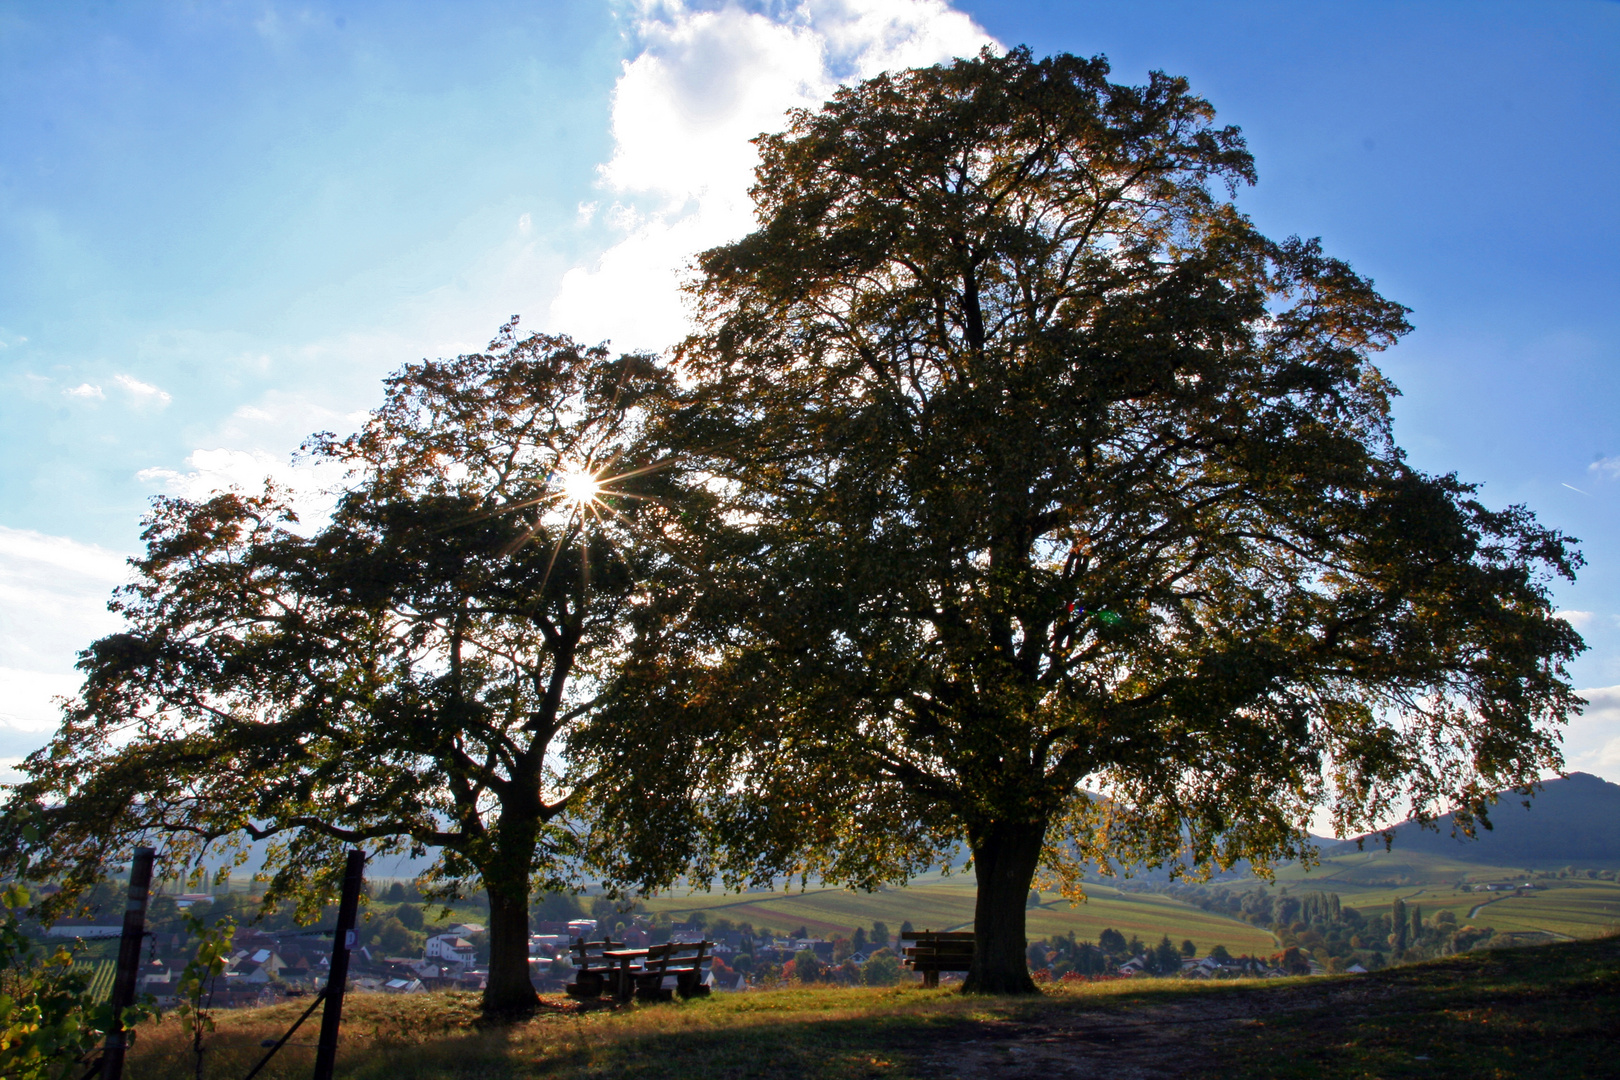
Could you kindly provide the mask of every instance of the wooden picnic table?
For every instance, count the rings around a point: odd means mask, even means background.
[[[626,1002],[633,997],[646,1001],[669,1000],[676,992],[683,998],[707,995],[708,989],[703,982],[713,942],[666,942],[643,948],[625,948],[624,943],[607,940],[587,942],[580,938],[571,945],[577,968],[574,981],[565,988],[570,996],[587,1000],[599,997],[610,983],[615,999]],[[665,977],[674,979],[677,985],[672,991],[663,987]]]
[[[647,948],[605,949],[601,954],[603,960],[614,963],[613,988],[615,998],[620,1001],[629,1001],[635,989],[634,977],[635,971],[634,963],[638,960],[644,961],[650,952]]]

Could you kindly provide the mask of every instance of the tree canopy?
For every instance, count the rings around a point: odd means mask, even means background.
[[[350,846],[439,853],[431,875],[445,891],[480,885],[490,893],[492,957],[484,1005],[493,1012],[528,1009],[536,1001],[528,971],[528,897],[532,883],[565,887],[580,850],[567,818],[598,778],[561,776],[558,756],[571,729],[593,721],[602,677],[622,647],[625,619],[658,570],[657,534],[670,517],[638,444],[646,403],[667,389],[668,374],[649,357],[582,348],[564,337],[517,334],[514,319],[484,353],[409,365],[388,380],[384,405],[352,437],[315,436],[310,452],[348,464],[351,474],[330,521],[303,531],[283,492],[159,499],[146,524],[137,580],[115,599],[128,628],[94,643],[81,655],[85,686],[50,745],[25,761],[0,840],[9,868],[83,886],[134,837],[160,838],[169,869],[182,868],[205,849],[271,837],[269,898],[318,903]]]
[[[628,840],[653,806],[701,806],[698,865],[740,882],[792,871],[863,886],[905,874],[965,842],[978,880],[977,950],[968,990],[1027,992],[1023,906],[1036,873],[1074,890],[1084,865],[1169,864],[1179,872],[1310,855],[1307,822],[1324,805],[1343,834],[1370,828],[1401,807],[1421,817],[1471,807],[1559,766],[1557,725],[1578,705],[1563,667],[1584,645],[1551,607],[1548,582],[1580,565],[1570,541],[1519,507],[1488,509],[1469,483],[1412,469],[1391,436],[1390,386],[1371,360],[1408,329],[1407,311],[1313,241],[1263,237],[1230,198],[1256,175],[1243,139],[1180,79],[1155,73],[1143,87],[1111,83],[1106,61],[1014,51],[868,79],[759,140],[755,232],[703,255],[694,292],[703,324],[678,355],[693,384],[659,436],[730,512],[699,544],[711,587],[662,597],[641,611],[636,659],[621,670],[643,715],[699,763],[660,792],[654,782],[601,803],[599,826]],[[638,748],[604,726],[580,745],[596,762],[630,768]]]

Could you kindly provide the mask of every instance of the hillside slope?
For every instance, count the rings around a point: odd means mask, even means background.
[[[1572,773],[1568,777],[1547,782],[1524,806],[1525,798],[1511,792],[1503,793],[1490,816],[1490,829],[1479,828],[1475,840],[1453,834],[1448,820],[1441,819],[1438,831],[1410,822],[1394,828],[1392,851],[1442,856],[1454,861],[1492,865],[1545,868],[1566,866],[1593,867],[1620,865],[1620,786],[1586,773]],[[1353,853],[1358,848],[1354,841],[1322,848],[1324,858]],[[1363,849],[1383,848],[1382,836],[1375,833],[1363,838]]]

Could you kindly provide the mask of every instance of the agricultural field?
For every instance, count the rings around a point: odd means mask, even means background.
[[[101,959],[88,959],[80,957],[76,959],[75,966],[81,969],[89,969],[90,981],[87,988],[92,1000],[98,1004],[106,1001],[110,996],[116,972],[116,964],[113,960]]]
[[[1488,925],[1500,931],[1511,932],[1541,931],[1571,938],[1585,938],[1610,934],[1620,931],[1620,886],[1610,882],[1580,882],[1576,883],[1557,883],[1530,896],[1510,895],[1481,906],[1468,920],[1478,925]]]
[[[1489,926],[1501,932],[1520,934],[1542,933],[1555,938],[1591,938],[1620,930],[1620,883],[1604,880],[1542,877],[1524,869],[1470,864],[1427,854],[1376,851],[1332,858],[1306,871],[1294,865],[1278,872],[1274,889],[1286,888],[1295,895],[1316,890],[1338,893],[1342,902],[1368,915],[1387,914],[1397,897],[1409,907],[1420,907],[1426,921],[1448,909],[1460,925]],[[1537,886],[1530,895],[1476,890],[1483,883],[1519,883],[1528,881]],[[1252,884],[1226,883],[1226,887],[1246,891]]]
[[[831,888],[811,888],[803,892],[726,894],[696,892],[670,895],[646,901],[648,908],[679,918],[695,911],[785,932],[802,926],[818,935],[849,934],[858,926],[868,927],[875,921],[884,921],[893,933],[907,920],[917,929],[971,929],[975,891],[970,877],[936,878],[932,882],[866,894]],[[1043,894],[1041,905],[1027,911],[1028,936],[1033,939],[1071,933],[1083,940],[1093,940],[1106,927],[1152,942],[1167,934],[1177,943],[1191,938],[1202,953],[1220,943],[1233,953],[1270,953],[1278,947],[1270,933],[1246,923],[1206,912],[1164,895],[1123,893],[1109,886],[1087,885],[1088,901],[1075,906],[1055,894]]]

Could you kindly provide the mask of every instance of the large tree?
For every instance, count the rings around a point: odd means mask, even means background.
[[[643,613],[641,657],[624,671],[641,682],[644,707],[693,765],[656,801],[649,786],[615,793],[596,808],[618,833],[685,796],[704,812],[700,865],[742,882],[790,870],[863,886],[898,875],[965,842],[978,884],[970,991],[1028,992],[1024,903],[1037,872],[1073,886],[1083,865],[1169,864],[1179,872],[1310,855],[1306,826],[1324,805],[1342,833],[1370,828],[1393,812],[1483,811],[1491,791],[1531,783],[1560,764],[1557,727],[1576,705],[1563,665],[1584,646],[1550,606],[1549,579],[1574,574],[1579,553],[1522,508],[1488,509],[1465,482],[1412,469],[1391,437],[1390,386],[1369,359],[1407,330],[1406,311],[1313,242],[1262,237],[1229,198],[1254,172],[1244,141],[1180,80],[1155,73],[1144,87],[1112,84],[1105,60],[1011,52],[872,78],[759,141],[755,232],[702,256],[695,290],[703,325],[680,354],[693,389],[663,430],[704,484],[730,501],[727,532],[706,538],[713,587],[666,595]],[[635,751],[602,728],[597,758],[633,767]]]
[[[10,869],[86,885],[134,838],[162,839],[171,870],[215,847],[271,838],[269,898],[317,904],[329,891],[345,846],[440,853],[432,875],[448,893],[481,885],[490,900],[491,964],[483,1005],[495,1013],[524,1012],[537,1000],[527,970],[530,883],[564,886],[578,849],[567,819],[597,778],[560,779],[558,757],[570,729],[593,721],[602,676],[621,649],[625,616],[656,574],[667,501],[656,497],[662,479],[637,450],[645,403],[668,387],[667,373],[648,357],[581,348],[563,337],[519,336],[510,324],[486,352],[407,366],[387,381],[385,402],[355,436],[313,438],[313,453],[348,465],[349,478],[329,522],[301,531],[283,493],[160,499],[146,524],[137,580],[114,603],[128,627],[91,645],[81,658],[85,685],[52,743],[22,764],[25,781],[11,792],[2,852]]]

